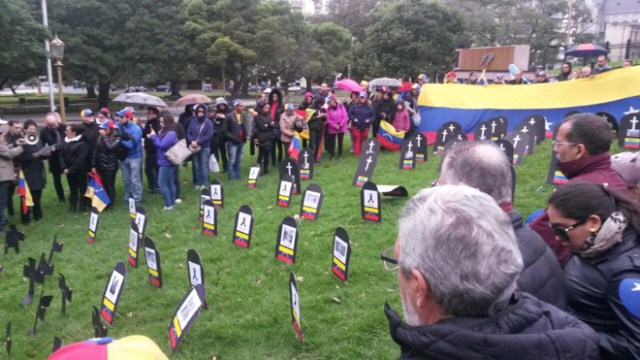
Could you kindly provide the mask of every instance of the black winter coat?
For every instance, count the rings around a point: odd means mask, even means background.
[[[65,127],[62,123],[58,125],[57,129],[51,129],[48,127],[42,128],[40,135],[40,140],[42,144],[46,146],[58,144],[58,149],[50,154],[48,158],[49,164],[49,172],[60,172],[60,161],[59,156],[60,152],[59,150],[65,137]]]
[[[571,258],[564,267],[568,292],[568,306],[569,312],[592,327],[598,335],[601,353],[605,359],[640,359],[640,290],[640,255],[640,234],[629,227],[623,235],[623,241],[605,252],[593,258],[584,258],[576,255]]]
[[[60,166],[62,170],[67,169],[69,170],[69,175],[75,175],[88,172],[88,168],[89,164],[88,159],[88,147],[82,136],[78,141],[64,142],[64,143],[61,149],[60,158]]]
[[[88,155],[87,159],[89,160],[92,158],[97,142],[98,137],[100,136],[99,131],[99,125],[94,122],[88,125],[84,123],[85,129],[82,133],[82,138],[87,146],[88,151]]]
[[[275,135],[273,131],[275,124],[271,119],[269,115],[261,113],[254,117],[254,131],[255,137],[258,141],[258,146],[265,148],[270,148],[273,144],[275,139]]]
[[[119,166],[118,159],[118,149],[124,145],[121,145],[121,140],[119,136],[110,137],[106,135],[101,135],[98,140],[92,159],[92,167],[96,168],[99,171],[111,171],[118,170]]]
[[[513,226],[519,248],[522,254],[524,266],[518,280],[518,286],[520,290],[526,292],[535,296],[539,299],[555,306],[561,309],[565,309],[566,305],[565,287],[562,270],[555,254],[539,235],[523,224],[522,215],[514,211],[509,213],[510,218]]]
[[[145,155],[155,158],[157,156],[156,151],[156,147],[151,140],[146,138],[147,135],[151,133],[151,128],[158,134],[160,130],[159,118],[154,118],[156,119],[148,120],[146,123],[143,130],[144,145]]]
[[[418,326],[411,326],[404,324],[395,312],[385,305],[385,312],[389,321],[391,337],[401,348],[401,359],[491,360],[558,360],[562,359],[581,360],[600,359],[597,346],[597,336],[589,326],[560,310],[527,294],[523,293],[504,310],[491,317],[477,318],[454,318],[444,319],[432,325]]]
[[[245,143],[247,138],[247,126],[246,117],[243,112],[241,115],[241,120],[243,128],[243,133],[241,137],[239,129],[236,113],[232,112],[226,116],[223,129],[225,140],[231,142],[235,144]]]
[[[42,158],[34,158],[32,155],[44,147],[39,143],[35,145],[22,145],[24,151],[13,159],[20,163],[20,167],[24,174],[25,178],[30,190],[42,190],[45,186],[45,175],[44,164]]]
[[[224,130],[225,128],[225,120],[226,116],[225,114],[225,118],[221,118],[215,116],[211,119],[213,123],[214,131],[212,139],[212,145],[215,144],[224,144],[225,140]]]
[[[390,99],[386,100],[382,99],[374,102],[373,106],[376,114],[376,120],[379,121],[385,118],[389,122],[393,121],[393,116],[396,109],[396,104],[391,97]]]
[[[310,130],[318,132],[322,131],[326,122],[326,116],[324,117],[318,117],[319,114],[322,113],[326,114],[326,110],[322,108],[320,109],[315,111],[309,119],[307,124]]]

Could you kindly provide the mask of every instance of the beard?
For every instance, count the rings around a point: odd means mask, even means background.
[[[400,293],[401,293],[402,306],[405,318],[406,324],[413,326],[418,326],[420,325],[419,321],[419,317],[413,305],[410,300],[406,297],[405,293],[401,289]]]

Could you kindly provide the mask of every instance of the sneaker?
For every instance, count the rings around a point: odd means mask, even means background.
[[[181,204],[182,202],[183,201],[179,198],[176,198],[175,201],[176,204]]]
[[[174,209],[174,206],[170,206],[170,207],[165,206],[163,209],[163,211],[170,211]]]

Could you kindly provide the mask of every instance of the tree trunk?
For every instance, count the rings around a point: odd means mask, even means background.
[[[8,84],[10,85],[7,85],[15,97],[16,94],[17,96],[17,94],[13,85],[12,84]]]
[[[87,84],[86,87],[87,94],[87,98],[97,98],[96,92],[95,91],[95,87],[94,89],[93,85]]]
[[[106,79],[100,79],[98,85],[99,87],[98,92],[99,90],[98,99],[98,106],[99,108],[108,107],[110,99],[109,97],[110,87],[110,80]]]
[[[249,96],[248,89],[248,81],[247,83],[248,77],[248,71],[244,65],[241,66],[240,75],[240,83],[242,87],[241,92],[242,90],[242,96]]]
[[[9,80],[9,77],[6,77],[1,80],[0,81],[0,90],[4,88],[5,84],[7,84]]]
[[[171,80],[170,83],[170,89],[171,93],[170,96],[173,97],[181,97],[180,93],[178,89],[178,80]]]

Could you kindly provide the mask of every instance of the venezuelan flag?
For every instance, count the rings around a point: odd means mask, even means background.
[[[16,193],[21,196],[22,210],[22,215],[26,215],[29,210],[29,207],[33,207],[34,205],[33,201],[32,196],[22,170],[20,170],[17,184],[16,189]]]
[[[362,186],[369,180],[368,177],[359,175],[357,180],[356,185],[360,187]]]
[[[566,177],[560,170],[556,170],[554,174],[553,183],[554,184],[558,185],[562,185],[567,183],[570,181]]]
[[[301,152],[302,148],[302,140],[299,134],[296,133],[293,137],[288,149],[288,153],[293,159],[297,161],[298,159],[299,153]]]
[[[395,151],[399,151],[405,136],[405,131],[397,131],[388,121],[382,120],[379,127],[377,137],[380,143],[381,147],[390,150]]]
[[[338,258],[334,257],[333,258],[332,272],[339,278],[343,281],[346,281],[347,276],[347,272],[346,267]]]
[[[627,138],[629,137],[625,138],[624,147],[624,148],[635,149],[640,149],[640,138]]]
[[[234,244],[235,244],[244,248],[248,248],[249,246],[249,236],[246,234],[239,231],[235,231],[234,236]]]
[[[430,144],[435,141],[435,133],[445,122],[453,120],[460,123],[464,132],[471,133],[478,123],[500,115],[506,116],[509,120],[509,132],[526,117],[536,113],[547,118],[547,131],[553,131],[554,127],[561,123],[567,113],[573,111],[596,113],[600,111],[610,113],[618,120],[627,113],[640,109],[640,89],[637,85],[640,81],[640,67],[628,67],[611,71],[588,78],[562,82],[526,85],[502,85],[472,86],[460,84],[423,84],[418,102],[419,110],[422,120],[418,130],[426,135]]]

